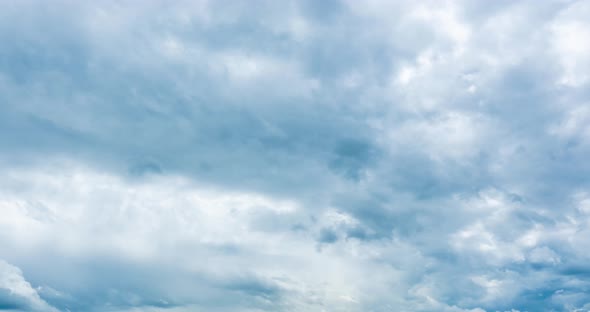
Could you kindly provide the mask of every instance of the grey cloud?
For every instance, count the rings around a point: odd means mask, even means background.
[[[159,1],[90,3],[13,1],[0,4],[0,156],[3,220],[0,241],[11,249],[0,254],[19,267],[43,290],[38,294],[59,309],[219,309],[269,310],[400,311],[563,310],[588,309],[586,274],[589,168],[588,88],[587,1],[497,2],[321,1],[255,2],[198,1],[169,4]],[[63,279],[70,265],[89,286],[87,292],[76,291],[76,278]],[[36,260],[48,244],[59,246],[48,259],[56,272]],[[6,308],[23,308],[25,300],[5,302]],[[378,276],[375,281],[358,281],[367,276]]]

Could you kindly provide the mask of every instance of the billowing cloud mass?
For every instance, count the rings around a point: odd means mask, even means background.
[[[0,1],[0,311],[445,311],[450,312],[537,311],[590,311],[590,1],[334,1]]]

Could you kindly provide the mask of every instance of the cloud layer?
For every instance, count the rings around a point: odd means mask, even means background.
[[[590,44],[589,1],[423,1],[370,1],[180,1],[172,4],[161,1],[80,3],[69,1],[5,1],[0,4],[0,206],[0,310],[37,311],[590,311],[590,178]]]

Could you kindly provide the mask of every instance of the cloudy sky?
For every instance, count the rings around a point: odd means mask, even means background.
[[[313,0],[249,1],[49,1],[3,0],[0,7],[0,310],[45,312],[70,311],[295,311],[441,311],[445,312],[524,311],[590,311],[590,18],[590,1],[438,1]]]

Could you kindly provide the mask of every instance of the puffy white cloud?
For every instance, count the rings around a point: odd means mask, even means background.
[[[24,278],[20,269],[0,259],[0,305],[3,310],[22,310],[44,312],[54,312],[58,310],[48,304],[38,295],[38,290],[33,288],[29,282]]]

